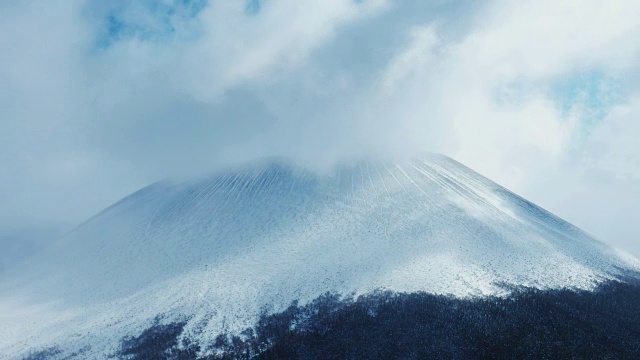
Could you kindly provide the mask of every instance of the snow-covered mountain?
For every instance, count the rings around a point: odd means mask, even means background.
[[[136,192],[97,215],[22,266],[0,275],[0,358],[20,358],[35,350],[56,347],[54,357],[75,354],[82,358],[100,358],[115,354],[120,339],[146,329],[160,314],[166,323],[186,319],[185,331],[205,343],[221,332],[238,332],[254,323],[261,313],[283,311],[294,299],[303,304],[327,292],[361,295],[382,289],[405,293],[422,292],[467,297],[507,294],[514,285],[545,289],[591,289],[601,283],[640,269],[637,261],[596,240],[584,232],[443,155],[427,155],[406,163],[394,164],[366,161],[338,168],[330,174],[316,174],[280,161],[266,161],[187,181],[161,181]]]

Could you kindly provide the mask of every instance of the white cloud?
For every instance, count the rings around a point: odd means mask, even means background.
[[[640,180],[640,92],[627,99],[626,103],[613,107],[606,117],[591,130],[589,148],[591,152],[590,156],[593,160],[594,165],[599,168],[624,177]]]
[[[212,2],[193,18],[180,17],[170,22],[177,30],[162,41],[148,41],[135,37],[115,42],[107,52],[107,61],[117,61],[119,67],[129,70],[125,76],[155,77],[155,71],[161,71],[170,79],[170,83],[199,101],[216,102],[230,88],[262,80],[271,76],[280,76],[306,60],[310,52],[335,36],[336,30],[346,24],[375,15],[386,7],[386,0],[369,0],[361,3],[343,0],[330,0],[319,2],[264,2],[256,15],[247,14],[245,2],[239,1]],[[135,8],[127,11],[128,20],[134,23],[149,24],[148,14]]]
[[[212,168],[221,163],[268,155],[285,155],[308,165],[325,168],[338,161],[372,153],[404,158],[424,149],[443,152],[598,235],[640,255],[640,245],[631,240],[640,229],[630,214],[640,205],[638,126],[640,91],[634,83],[640,73],[640,7],[639,1],[497,1],[485,2],[350,0],[310,1],[266,1],[256,14],[247,14],[245,2],[215,1],[197,13],[190,7],[157,15],[146,3],[80,1],[28,2],[5,4],[0,13],[0,146],[2,199],[0,216],[78,221],[138,187],[167,175]],[[602,73],[602,84],[572,83],[579,93],[592,93],[594,85],[613,88],[597,95],[598,105],[586,96],[558,97],[553,85],[575,73]],[[107,18],[110,14],[125,25],[121,33],[109,35]],[[163,0],[162,5],[175,10],[185,2]]]
[[[640,228],[632,218],[640,205],[637,176],[640,151],[637,141],[640,132],[637,108],[640,100],[628,84],[619,80],[617,96],[597,91],[602,98],[596,109],[577,96],[565,112],[549,90],[555,80],[582,71],[599,71],[618,79],[639,72],[640,39],[640,5],[635,2],[501,2],[494,3],[480,18],[479,26],[458,42],[443,42],[434,23],[414,28],[409,32],[406,46],[389,61],[380,78],[383,86],[365,93],[364,99],[373,99],[359,115],[372,145],[401,153],[422,148],[440,151],[452,155],[466,164],[594,233],[601,238],[640,254],[640,245],[637,238]],[[593,120],[593,112],[605,112],[604,118]],[[607,103],[625,98],[625,103],[617,106]]]

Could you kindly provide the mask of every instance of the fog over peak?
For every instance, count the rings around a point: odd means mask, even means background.
[[[0,187],[0,234],[41,224],[76,224],[130,193],[159,179],[214,171],[220,167],[266,157],[281,157],[321,172],[341,162],[370,157],[403,160],[425,151],[444,153],[614,245],[639,255],[637,212],[640,202],[639,124],[640,5],[637,1],[586,2],[452,1],[331,0],[298,2],[259,1],[153,0],[140,1],[54,0],[45,4],[30,0],[0,4]]]

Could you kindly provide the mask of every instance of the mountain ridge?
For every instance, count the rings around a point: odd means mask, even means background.
[[[0,333],[0,350],[14,351],[27,340],[43,346],[52,343],[75,350],[90,343],[96,354],[105,353],[121,338],[142,330],[161,313],[170,321],[189,317],[184,329],[203,338],[215,338],[216,334],[244,330],[266,309],[281,311],[296,299],[303,304],[327,292],[362,295],[381,289],[404,293],[424,292],[461,298],[508,294],[510,285],[543,289],[593,289],[605,281],[616,280],[638,267],[633,261],[620,258],[615,250],[593,238],[585,232],[445,156],[429,154],[400,165],[369,161],[338,167],[332,174],[317,174],[278,160],[251,164],[186,181],[165,180],[143,188],[111,206],[78,227],[35,261],[30,273],[9,282],[0,281],[0,293],[8,299],[0,304],[0,318],[20,331]],[[28,312],[31,303],[37,311]]]

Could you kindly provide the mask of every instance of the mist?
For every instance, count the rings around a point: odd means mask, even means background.
[[[53,0],[46,3],[28,0],[0,3],[0,201],[0,246],[25,244],[25,249],[37,248],[126,195],[159,179],[212,172],[222,167],[271,156],[283,157],[313,170],[324,171],[338,163],[372,156],[400,160],[425,152],[442,152],[615,246],[640,256],[638,212],[640,204],[640,122],[640,4],[636,1],[526,2],[516,1],[399,1],[383,0],[263,1],[147,0],[141,1]]]

